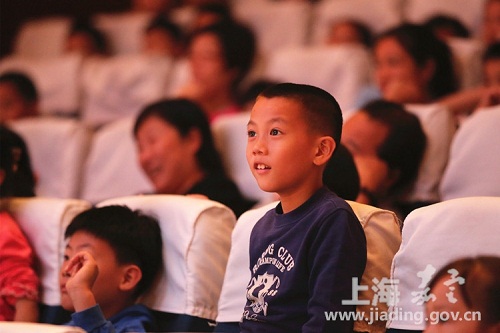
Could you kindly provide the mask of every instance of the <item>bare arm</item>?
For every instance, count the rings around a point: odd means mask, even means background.
[[[34,300],[24,298],[20,298],[22,299],[18,299],[15,305],[15,312],[14,321],[25,322],[37,322],[39,318],[39,314],[38,303]]]

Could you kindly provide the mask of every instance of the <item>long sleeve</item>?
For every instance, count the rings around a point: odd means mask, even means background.
[[[105,318],[98,304],[97,305],[81,311],[72,314],[72,320],[67,325],[77,326],[82,328],[89,333],[114,333],[137,332],[147,332],[155,329],[155,325],[153,317],[147,308],[139,303],[123,310],[119,313],[108,319]]]
[[[27,239],[18,225],[9,214],[3,211],[0,215],[0,320],[12,320],[14,315],[14,307],[17,300],[22,298],[31,300],[38,301],[38,296],[39,280],[34,267],[34,253]]]

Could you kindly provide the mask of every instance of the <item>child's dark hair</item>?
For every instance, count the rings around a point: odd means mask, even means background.
[[[0,83],[8,83],[14,86],[15,88],[26,102],[37,102],[39,97],[36,87],[31,78],[27,74],[20,72],[14,71],[10,71],[4,73],[0,75]]]
[[[86,232],[108,243],[114,251],[119,264],[135,264],[142,270],[142,278],[138,284],[133,296],[137,297],[146,291],[153,282],[162,266],[162,242],[161,231],[158,222],[154,217],[144,214],[137,210],[132,210],[125,206],[114,205],[96,208],[92,208],[77,215],[72,221],[65,231],[65,238],[69,238],[77,232],[80,231]]]
[[[400,176],[398,180],[390,189],[397,192],[404,189],[416,179],[425,149],[427,140],[419,119],[414,115],[406,110],[402,104],[381,100],[375,100],[362,107],[359,111],[366,113],[372,119],[387,126],[388,130],[387,137],[378,149],[377,154],[382,160],[386,161],[390,169],[400,171]]]
[[[465,284],[458,284],[459,291],[463,298],[467,308],[480,311],[481,315],[480,319],[482,324],[494,324],[498,325],[500,322],[500,281],[498,278],[500,275],[500,257],[496,256],[480,256],[473,258],[464,258],[453,261],[441,268],[433,277],[427,286],[431,289],[435,286],[440,279],[450,275],[449,270],[453,269],[458,271],[460,277],[465,279]]]
[[[3,125],[0,125],[0,168],[4,173],[4,180],[0,187],[0,198],[13,197],[31,197],[35,195],[35,180],[31,165],[29,153],[23,138],[13,131]]]
[[[281,97],[293,100],[301,104],[304,115],[304,120],[306,120],[310,128],[314,131],[322,134],[331,136],[338,146],[340,144],[343,122],[342,111],[337,101],[331,94],[320,88],[310,85],[290,83],[280,83],[265,89],[258,95],[261,97],[270,98]]]
[[[140,127],[145,121],[151,117],[157,117],[175,128],[180,133],[181,137],[186,137],[194,128],[200,132],[202,143],[196,155],[199,166],[206,172],[210,174],[224,174],[224,169],[220,155],[216,149],[209,122],[205,114],[199,105],[190,100],[181,98],[175,99],[165,99],[146,106],[137,118],[134,127],[134,136],[136,136]]]
[[[233,89],[236,91],[238,86],[252,67],[256,50],[256,40],[253,31],[247,26],[232,20],[224,20],[199,29],[193,32],[190,38],[191,41],[196,37],[203,34],[212,34],[216,36],[221,46],[222,56],[228,69],[237,69],[237,76],[235,80]]]

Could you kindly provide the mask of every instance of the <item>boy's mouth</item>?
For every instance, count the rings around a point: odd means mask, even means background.
[[[255,169],[260,170],[272,169],[270,167],[266,165],[261,163],[257,163],[256,165],[255,163]]]

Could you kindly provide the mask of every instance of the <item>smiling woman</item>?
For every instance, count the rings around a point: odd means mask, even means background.
[[[171,99],[156,102],[146,107],[138,117],[134,127],[134,133],[138,148],[140,165],[155,187],[156,194],[197,194],[222,203],[226,205],[234,211],[237,217],[255,203],[243,198],[236,185],[226,176],[219,153],[216,149],[208,121],[200,107],[195,103],[186,99]]]

